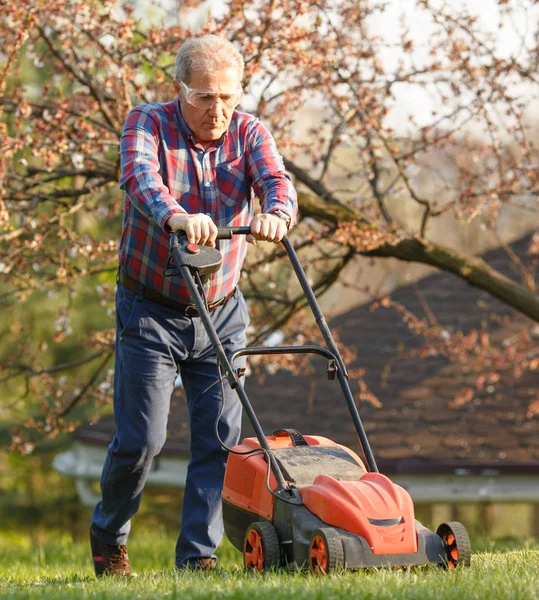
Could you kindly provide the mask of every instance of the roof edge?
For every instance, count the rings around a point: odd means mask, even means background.
[[[99,447],[107,447],[112,440],[112,436],[110,432],[102,432],[95,430],[91,431],[85,430],[79,430],[74,433],[73,438],[78,442],[88,445]],[[161,456],[184,458],[189,456],[190,452],[189,444],[169,441],[167,440],[160,453]]]
[[[384,473],[399,474],[434,474],[471,475],[496,476],[501,474],[506,475],[539,475],[539,461],[505,461],[501,460],[479,461],[456,460],[450,461],[427,461],[415,459],[396,460],[384,459],[378,459],[377,463],[379,470]]]

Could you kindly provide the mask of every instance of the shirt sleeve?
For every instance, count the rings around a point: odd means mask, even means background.
[[[249,175],[253,184],[253,188],[260,201],[263,212],[268,213],[280,210],[289,216],[291,220],[290,225],[295,224],[298,212],[296,191],[284,166],[283,159],[279,153],[274,139],[265,126],[259,121],[255,119],[248,140],[247,166]]]
[[[127,194],[134,207],[148,218],[164,229],[169,218],[174,214],[186,212],[171,195],[160,174],[160,165],[158,157],[159,145],[158,125],[149,111],[137,106],[129,114],[125,123],[120,143],[121,174],[120,181],[120,186]]]

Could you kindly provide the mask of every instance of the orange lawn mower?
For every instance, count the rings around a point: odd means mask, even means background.
[[[202,278],[220,269],[222,257],[217,249],[188,243],[184,236],[173,234],[170,242],[171,254],[167,274],[182,274],[217,356],[220,371],[235,390],[257,436],[247,438],[229,451],[222,496],[225,531],[231,543],[243,553],[245,568],[263,571],[282,567],[307,569],[323,575],[337,569],[437,565],[452,569],[460,565],[471,566],[471,548],[467,531],[460,522],[441,523],[435,534],[415,519],[413,502],[407,491],[379,472],[348,383],[347,370],[291,242],[286,236],[282,242],[327,346],[247,347],[227,357],[219,340],[206,305]],[[314,435],[303,435],[294,429],[287,428],[265,435],[240,380],[245,369],[233,369],[234,360],[240,356],[312,353],[328,359],[328,377],[339,382],[358,436],[367,467],[354,451],[327,438]],[[247,235],[250,227],[219,228],[218,239],[229,239],[234,235]]]

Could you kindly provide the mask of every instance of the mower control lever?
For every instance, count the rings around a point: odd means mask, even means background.
[[[201,276],[205,276],[218,271],[222,263],[222,255],[217,249],[207,246],[202,246],[189,243],[186,237],[173,233],[170,239],[170,248],[171,254],[177,267],[186,266],[192,271],[198,271]],[[176,273],[172,271],[172,265],[170,260],[164,275],[171,275]]]

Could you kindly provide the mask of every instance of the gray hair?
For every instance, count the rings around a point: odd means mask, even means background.
[[[175,80],[184,81],[187,85],[190,81],[193,73],[196,69],[206,73],[212,73],[217,70],[237,67],[240,83],[243,77],[244,67],[244,61],[242,56],[233,44],[225,38],[214,35],[206,35],[201,37],[191,38],[183,43],[175,58]]]

